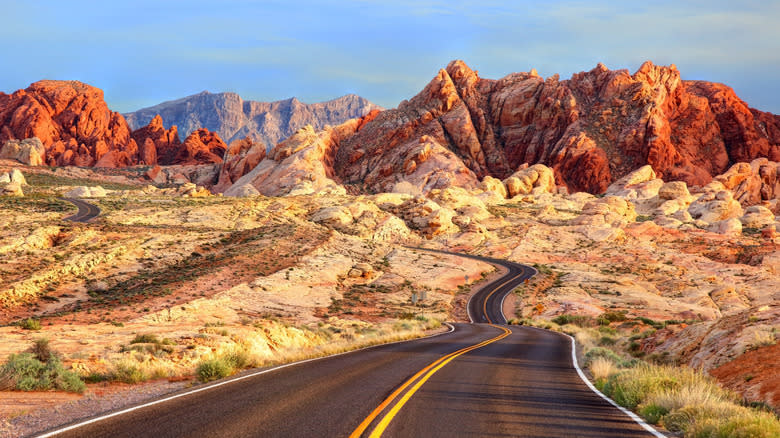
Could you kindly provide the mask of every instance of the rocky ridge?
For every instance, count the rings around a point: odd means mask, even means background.
[[[332,180],[348,187],[355,185],[372,192],[390,191],[398,182],[407,181],[422,192],[454,186],[470,189],[479,186],[486,177],[505,179],[530,164],[544,164],[553,169],[556,184],[565,186],[571,191],[602,193],[614,182],[640,167],[649,164],[663,181],[683,181],[689,186],[703,186],[737,162],[748,162],[758,158],[780,161],[780,117],[750,108],[724,85],[698,81],[683,81],[674,65],[665,67],[646,62],[632,75],[626,70],[611,71],[601,64],[592,70],[573,75],[571,79],[560,81],[557,76],[544,79],[535,72],[515,73],[498,80],[482,79],[462,61],[452,61],[417,96],[400,104],[398,108],[377,113],[358,131],[338,139],[337,146],[329,156]],[[270,168],[274,163],[263,162],[262,167]],[[304,137],[290,140],[306,143]],[[275,160],[273,150],[267,159]],[[289,143],[281,148],[289,150]]]
[[[237,94],[229,92],[213,94],[205,91],[198,94],[124,114],[131,128],[139,129],[160,114],[169,127],[177,126],[186,136],[201,128],[215,132],[228,143],[248,138],[257,143],[263,143],[269,149],[306,125],[311,125],[317,130],[323,129],[328,125],[337,125],[352,118],[361,117],[378,107],[362,97],[352,94],[328,101],[314,104],[305,104],[295,98],[272,102],[264,102],[244,100]]]
[[[124,167],[136,165],[211,164],[221,162],[227,146],[216,134],[204,129],[193,132],[182,143],[175,126],[166,130],[160,117],[153,118],[148,125],[131,132],[130,128],[122,115],[109,109],[104,100],[102,90],[77,81],[63,81],[43,80],[8,95],[0,92],[0,158],[11,158],[28,165],[99,167]]]

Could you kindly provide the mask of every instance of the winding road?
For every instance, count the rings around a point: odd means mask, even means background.
[[[75,205],[78,207],[78,212],[74,215],[64,218],[64,220],[75,222],[86,223],[99,216],[100,210],[97,206],[79,199],[71,198],[60,198]]]
[[[416,340],[372,347],[348,353],[266,369],[253,370],[228,380],[195,387],[154,401],[49,432],[41,436],[86,437],[461,437],[663,437],[648,426],[640,424],[595,392],[583,381],[573,361],[571,338],[563,334],[527,327],[495,325],[506,322],[500,308],[504,296],[536,272],[533,268],[506,261],[469,256],[501,266],[508,272],[476,291],[468,305],[471,324],[451,324],[451,331]]]

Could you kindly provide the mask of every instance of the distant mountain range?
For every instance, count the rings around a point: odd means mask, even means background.
[[[310,124],[318,131],[328,125],[338,125],[352,118],[364,116],[373,109],[381,108],[362,97],[352,94],[321,103],[305,104],[294,98],[273,102],[264,102],[244,100],[236,93],[229,92],[213,94],[206,91],[180,99],[166,102],[130,113],[123,114],[133,131],[149,124],[154,117],[159,114],[166,129],[176,124],[180,133],[185,137],[202,127],[216,133],[227,143],[248,137],[255,141],[264,143],[269,150],[299,129]]]

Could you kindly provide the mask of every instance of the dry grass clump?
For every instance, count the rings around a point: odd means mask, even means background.
[[[225,346],[200,360],[195,367],[195,374],[200,381],[206,382],[230,376],[246,368],[275,365],[341,353],[370,346],[420,337],[428,330],[440,327],[441,321],[425,318],[416,318],[415,320],[399,322],[389,325],[361,325],[357,324],[347,327],[296,328],[277,323],[268,324],[261,332],[233,336],[231,344]],[[287,348],[269,350],[268,340],[277,345],[286,345]]]
[[[753,337],[753,339],[750,345],[749,349],[757,349],[762,347],[775,345],[777,342],[776,337],[774,332],[768,331],[755,331]]]
[[[622,370],[612,374],[602,383],[596,381],[601,390],[619,404],[630,409],[635,410],[649,422],[662,425],[672,432],[680,433],[686,437],[730,437],[734,436],[755,437],[773,437],[780,436],[780,421],[770,413],[762,412],[740,405],[736,396],[720,387],[714,379],[690,368],[653,365],[643,363],[635,367]]]
[[[625,359],[625,343],[634,338],[626,338],[611,327],[603,326],[596,328],[586,323],[586,319],[559,318],[551,328],[549,322],[542,320],[524,320],[519,323],[556,330],[572,335],[577,342],[579,351],[584,352],[584,362],[593,377],[596,387],[619,404],[637,412],[650,423],[659,425],[686,438],[735,437],[748,437],[767,438],[780,436],[780,421],[774,414],[741,405],[737,396],[719,386],[715,379],[689,368],[651,364],[635,358]],[[756,333],[752,347],[773,345],[776,340],[773,332],[761,331]]]
[[[590,362],[590,367],[589,367],[594,379],[598,382],[600,381],[604,381],[610,376],[616,373],[618,368],[616,364],[611,360],[604,357],[598,357]]]

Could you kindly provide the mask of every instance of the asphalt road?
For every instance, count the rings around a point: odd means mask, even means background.
[[[100,215],[100,210],[97,206],[79,199],[71,198],[62,198],[62,199],[75,205],[78,207],[78,212],[74,215],[64,218],[68,221],[86,223]]]
[[[78,437],[340,437],[354,436],[419,437],[651,437],[650,433],[589,389],[578,376],[572,364],[570,339],[564,335],[527,327],[509,327],[490,324],[454,324],[454,331],[423,339],[374,347],[354,352],[267,370],[252,370],[235,379],[208,386],[197,386],[194,393],[183,393],[122,413],[65,431],[57,436]],[[531,272],[530,268],[505,265],[508,274],[482,288],[469,303],[471,317],[477,321],[503,322],[499,301]]]

